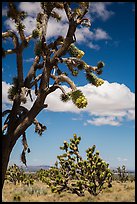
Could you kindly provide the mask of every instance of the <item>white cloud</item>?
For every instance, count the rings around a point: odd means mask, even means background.
[[[14,32],[18,32],[17,31],[14,21],[11,19],[7,19],[4,23],[7,28],[8,29],[13,30]]]
[[[113,14],[114,16],[114,12],[110,10],[107,9],[107,6],[111,5],[113,3],[109,2],[92,2],[91,4],[90,2],[89,12],[90,12],[92,17],[94,18],[92,19],[98,18],[104,21],[108,20]]]
[[[101,47],[97,44],[92,43],[95,41],[104,40],[110,40],[111,38],[107,32],[100,28],[97,28],[92,31],[90,31],[90,28],[84,27],[80,27],[82,28],[77,28],[75,33],[76,37],[77,43],[85,43],[85,45],[93,49],[99,50],[100,48]]]
[[[36,18],[37,13],[41,11],[41,9],[40,2],[21,2],[19,5],[19,9],[24,11],[28,13],[28,15],[35,16]]]
[[[8,109],[8,107],[12,105],[12,104],[11,100],[10,102],[7,96],[7,92],[10,86],[9,82],[7,85],[7,83],[3,81],[2,84],[2,109],[3,111],[7,109]]]
[[[57,22],[55,19],[51,18],[50,19],[48,23],[47,32],[47,39],[49,39],[53,37],[58,37],[59,35],[66,36],[68,28],[68,23],[61,22],[63,21]]]
[[[103,125],[120,126],[118,125],[122,124],[118,121],[116,121],[116,117],[111,116],[105,117],[94,118],[91,120],[87,120],[87,123],[98,126]]]
[[[102,30],[104,29],[98,28],[94,30],[96,31],[95,32],[93,38],[93,39],[98,40],[105,40],[110,39],[110,37],[107,32],[106,34],[106,31]]]
[[[44,102],[48,104],[48,106],[47,110],[54,112],[68,112],[80,114],[85,112],[89,114],[89,119],[83,122],[85,126],[86,125],[90,124],[97,125],[108,125],[117,126],[121,125],[124,120],[134,120],[135,118],[135,94],[131,92],[129,88],[123,84],[114,83],[110,83],[106,81],[105,82],[102,86],[98,87],[96,87],[90,84],[85,85],[85,86],[78,87],[84,94],[88,100],[88,104],[86,108],[82,109],[78,109],[72,102],[72,101],[65,103],[60,100],[61,91],[60,90],[56,90],[53,94],[48,95],[46,101]],[[3,109],[5,104],[10,104],[12,103],[8,101],[7,95],[7,91],[10,85],[5,82],[2,82],[2,99]],[[33,104],[28,97],[28,101],[24,106],[30,109]],[[67,91],[65,92],[69,92],[71,89],[64,85],[63,88]],[[35,101],[34,91],[32,91],[32,94]]]
[[[100,48],[100,46],[96,44],[93,44],[91,41],[88,45],[88,47],[90,47],[92,49],[99,50]]]

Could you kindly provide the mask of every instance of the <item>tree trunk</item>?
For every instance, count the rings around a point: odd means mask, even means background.
[[[10,137],[8,136],[2,136],[2,188],[3,188],[5,177],[6,172],[8,165],[9,160],[12,149],[12,147],[10,145]]]

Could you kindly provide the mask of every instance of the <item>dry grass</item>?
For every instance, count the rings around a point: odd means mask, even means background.
[[[5,183],[4,186],[3,190],[2,197],[3,202],[13,202],[17,201],[26,202],[135,202],[135,182],[130,183],[132,182],[129,181],[125,183],[118,183],[114,180],[112,184],[112,188],[106,189],[97,196],[93,196],[88,193],[88,192],[82,197],[77,196],[77,195],[64,192],[60,194],[61,195],[55,193],[51,193],[50,189],[44,184],[40,182],[36,182],[33,186],[28,187],[21,185],[16,185],[16,186],[10,183]]]

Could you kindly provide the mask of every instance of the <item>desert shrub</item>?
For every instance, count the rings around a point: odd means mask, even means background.
[[[34,179],[33,179],[31,174],[25,174],[24,170],[15,164],[11,166],[10,165],[7,171],[6,172],[6,176],[5,178],[6,180],[11,182],[16,185],[17,183],[21,183],[25,185],[33,185],[34,181]]]
[[[102,190],[108,187],[112,187],[112,175],[111,171],[108,166],[110,165],[104,161],[99,155],[99,151],[95,151],[96,146],[94,145],[86,150],[86,155],[87,157],[85,161],[81,156],[80,157],[78,146],[80,142],[81,138],[74,134],[69,143],[65,140],[63,146],[60,147],[61,151],[62,150],[66,152],[56,158],[60,161],[56,161],[55,165],[49,169],[47,170],[41,170],[38,172],[39,178],[41,181],[46,183],[50,187],[52,192],[56,192],[60,193],[64,191],[70,192],[78,195],[79,196],[83,196],[85,192],[86,191],[95,196],[99,194]]]

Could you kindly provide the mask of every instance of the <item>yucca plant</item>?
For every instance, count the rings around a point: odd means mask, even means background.
[[[87,191],[91,194],[95,196],[99,194],[103,189],[110,187],[112,187],[112,173],[110,169],[109,168],[109,164],[104,161],[99,155],[99,151],[95,151],[96,146],[94,145],[86,150],[86,154],[87,158],[83,159],[80,155],[78,146],[81,140],[81,137],[79,137],[75,134],[74,134],[72,139],[71,137],[70,142],[64,141],[63,146],[60,147],[61,150],[65,151],[65,153],[56,157],[60,161],[56,161],[55,166],[51,167],[49,170],[41,171],[42,175],[41,180],[47,184],[51,189],[52,192],[56,193],[60,193],[64,191],[65,191],[76,194],[79,196],[83,196],[85,193],[85,191]],[[45,179],[42,178],[45,177]]]

